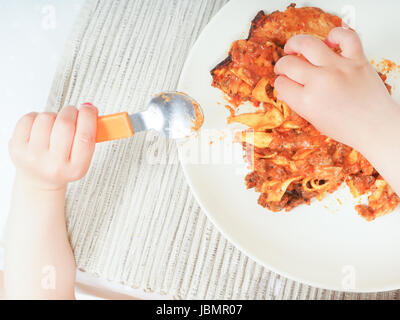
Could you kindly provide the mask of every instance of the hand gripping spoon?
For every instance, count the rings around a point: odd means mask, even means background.
[[[141,112],[130,115],[126,112],[102,116],[98,118],[96,139],[96,143],[131,137],[136,133],[152,129],[158,132],[168,138],[175,139],[187,138],[196,132],[201,126],[204,120],[202,112],[198,103],[186,94],[178,92],[164,92],[151,99],[146,110]]]

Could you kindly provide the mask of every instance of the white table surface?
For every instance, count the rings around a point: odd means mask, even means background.
[[[10,207],[11,191],[15,170],[8,154],[7,146],[16,122],[23,114],[33,111],[40,111],[44,108],[56,68],[66,40],[84,0],[0,0],[0,38],[2,42],[0,53],[0,106],[2,113],[0,120],[0,170],[2,174],[0,181],[0,201],[2,205],[0,213],[0,246],[1,247],[5,223]],[[110,292],[115,292],[139,298],[150,299],[169,298],[138,290],[136,290],[79,272],[77,278],[78,282]],[[96,297],[81,290],[77,290],[77,299],[95,299]],[[0,271],[3,264],[3,252],[0,248]]]

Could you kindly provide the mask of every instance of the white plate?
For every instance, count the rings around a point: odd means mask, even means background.
[[[202,137],[191,141],[202,140],[200,155],[202,162],[184,161],[185,145],[179,145],[180,156],[185,174],[195,196],[201,206],[221,232],[245,253],[269,269],[289,278],[311,285],[328,289],[365,292],[390,290],[400,288],[400,216],[398,211],[369,223],[358,216],[354,209],[355,202],[345,187],[321,202],[314,201],[311,206],[303,205],[288,213],[271,213],[257,204],[258,194],[251,190],[246,190],[243,171],[244,165],[241,161],[225,165],[221,159],[212,164],[203,156],[211,149],[216,154],[218,150],[230,143],[229,139],[218,139],[217,133],[212,146]],[[187,93],[200,103],[206,116],[203,131],[227,128],[226,119],[228,113],[223,106],[224,101],[219,90],[211,87],[211,78],[209,71],[226,56],[231,43],[235,40],[246,38],[251,21],[259,10],[267,12],[284,9],[292,1],[272,0],[255,0],[251,1],[233,0],[223,7],[207,26],[195,44],[184,66],[179,85],[179,90]],[[296,6],[315,5],[326,11],[350,18],[361,35],[368,56],[372,59],[386,58],[400,62],[400,37],[400,30],[397,26],[400,4],[397,0],[380,2],[363,0],[357,1],[298,1]],[[339,206],[337,198],[344,203]],[[395,93],[398,97],[395,84]]]

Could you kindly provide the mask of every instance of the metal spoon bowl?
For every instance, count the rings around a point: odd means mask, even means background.
[[[126,112],[102,116],[98,118],[97,125],[96,142],[102,142],[131,137],[136,133],[152,129],[170,139],[180,139],[190,137],[200,128],[203,123],[203,114],[198,103],[192,97],[180,92],[163,92],[151,99],[146,110],[135,114],[130,115]]]
[[[188,137],[194,134],[202,124],[203,115],[199,105],[192,97],[180,92],[164,92],[157,95],[151,99],[146,110],[129,116],[131,120],[132,126],[135,133],[147,130],[152,129],[162,134],[166,137],[172,139],[179,139]]]

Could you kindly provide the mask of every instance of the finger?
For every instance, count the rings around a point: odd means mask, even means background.
[[[274,70],[276,74],[280,75],[284,75],[300,84],[305,84],[313,75],[318,68],[312,65],[307,61],[303,58],[293,55],[286,55],[279,60],[276,64]]]
[[[296,35],[288,40],[286,44],[284,49],[286,54],[300,54],[304,56],[309,62],[316,66],[321,66],[330,64],[335,63],[335,59],[337,59],[337,55],[322,41],[313,36],[307,35]]]
[[[58,115],[53,128],[50,141],[50,149],[52,153],[54,153],[57,158],[64,160],[68,160],[70,155],[71,150],[75,132],[76,125],[76,121],[78,112],[76,108],[72,106],[69,106],[62,108]]]
[[[70,162],[71,166],[74,170],[77,176],[74,178],[78,179],[82,177],[87,171],[90,165],[91,160],[95,149],[95,141],[97,125],[98,112],[96,107],[88,105],[84,105],[80,110],[78,115],[76,131],[72,149],[71,153]]]
[[[25,115],[18,121],[11,139],[14,144],[20,145],[27,144],[29,141],[32,128],[34,122],[38,114],[39,113],[33,112]]]
[[[341,27],[338,27],[331,30],[326,40],[329,46],[339,46],[341,50],[341,56],[352,59],[361,59],[365,58],[365,57],[361,41],[357,33],[349,29]]]
[[[50,141],[50,137],[51,133],[56,117],[55,113],[48,112],[44,112],[37,115],[34,122],[32,126],[29,142],[29,146],[36,151],[41,151],[48,150]]]
[[[274,86],[278,94],[277,97],[278,99],[287,103],[289,107],[293,108],[296,112],[296,107],[299,101],[303,100],[302,99],[304,87],[300,84],[290,79],[285,76],[279,76],[275,81]]]

